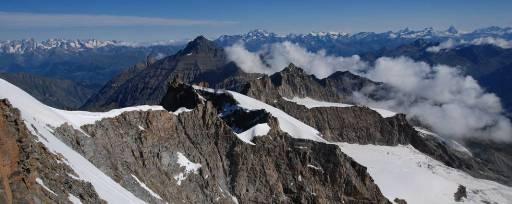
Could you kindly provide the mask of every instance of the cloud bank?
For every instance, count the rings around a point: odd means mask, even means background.
[[[98,15],[76,14],[46,14],[28,13],[6,12],[0,12],[0,26],[3,27],[17,28],[38,27],[94,27],[117,26],[214,26],[235,24],[238,22],[228,21],[199,20],[183,19],[159,18],[148,17],[130,16]]]
[[[493,45],[501,48],[506,49],[512,48],[512,41],[509,41],[501,38],[487,37],[481,37],[483,38],[478,38],[468,42],[463,40],[457,41],[452,39],[448,39],[448,40],[439,44],[440,45],[430,47],[426,49],[427,51],[436,53],[442,50],[446,50],[451,49],[462,46],[471,45]]]
[[[367,97],[362,93],[354,93],[354,100],[365,105],[406,113],[410,119],[418,120],[424,125],[429,127],[434,131],[444,136],[456,139],[467,137],[475,137],[492,139],[500,141],[512,141],[512,126],[510,121],[503,116],[501,103],[498,97],[491,93],[486,93],[472,77],[463,75],[457,68],[441,65],[431,66],[423,62],[416,62],[411,59],[403,57],[395,58],[379,58],[372,67],[357,56],[347,57],[328,56],[322,51],[315,53],[309,51],[293,43],[286,42],[271,45],[257,52],[249,52],[241,43],[226,49],[229,59],[233,61],[245,71],[269,74],[282,70],[289,63],[293,63],[319,78],[323,78],[336,71],[350,71],[376,81],[384,82],[393,87],[394,91],[390,92],[385,100],[375,101]]]
[[[283,42],[266,46],[261,50],[254,53],[251,52],[246,49],[243,44],[237,44],[226,48],[228,59],[236,63],[245,71],[251,73],[260,73],[271,74],[282,70],[291,62],[302,68],[307,72],[314,75],[318,78],[324,78],[337,71],[342,71],[349,70],[355,72],[363,71],[368,66],[366,62],[361,61],[359,56],[355,55],[351,57],[340,57],[328,56],[324,50],[314,53],[310,52],[296,44],[288,42]]]

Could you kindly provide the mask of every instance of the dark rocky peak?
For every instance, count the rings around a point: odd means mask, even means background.
[[[200,97],[192,86],[185,84],[177,78],[169,83],[166,95],[163,98],[160,104],[167,110],[171,111],[175,111],[182,107],[189,109],[195,108],[199,104],[203,102]]]
[[[449,27],[446,31],[447,32],[451,34],[458,34],[459,31],[458,31],[453,25]]]
[[[321,80],[322,81],[324,81],[330,79],[347,79],[360,80],[370,82],[372,82],[376,84],[381,84],[381,82],[375,82],[369,79],[352,73],[353,72],[347,71],[336,71],[327,77]]]
[[[280,85],[286,81],[298,83],[308,83],[312,80],[313,81],[317,81],[317,79],[314,75],[310,75],[305,72],[302,68],[298,67],[292,63],[290,63],[285,69],[270,76],[272,83],[276,85]]]
[[[285,74],[305,74],[305,72],[302,68],[298,67],[292,63],[290,63],[287,67],[280,72],[280,73]]]
[[[393,88],[381,82],[376,82],[369,79],[352,73],[348,71],[338,71],[325,78],[320,80],[320,84],[325,87],[335,92],[340,95],[350,98],[353,92],[357,91],[358,92],[364,94],[369,97],[376,100],[385,98],[392,90]],[[351,101],[345,101],[348,102],[353,102]]]
[[[219,48],[214,42],[209,40],[203,36],[199,36],[187,44],[187,46],[181,51],[177,54],[184,56],[182,55],[200,54],[204,54],[209,55],[216,54],[220,51],[222,51],[222,48]]]

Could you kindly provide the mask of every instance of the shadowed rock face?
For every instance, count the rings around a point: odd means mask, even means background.
[[[36,136],[32,136],[21,119],[19,111],[11,106],[7,100],[4,99],[0,101],[0,178],[1,182],[0,189],[0,203],[69,203],[68,197],[69,193],[81,199],[83,203],[105,203],[99,197],[90,183],[75,179],[68,175],[76,175],[72,169],[65,164],[59,156],[51,153],[45,148],[43,144],[36,142]],[[35,181],[39,178],[52,192],[48,191]]]
[[[249,78],[255,78],[259,74],[247,74],[242,71],[232,62],[228,62],[226,55],[224,50],[205,38],[200,36],[188,44],[185,48],[174,55],[167,57],[155,62],[144,65],[139,65],[122,73],[104,86],[99,93],[95,95],[84,104],[83,109],[92,110],[108,110],[114,108],[146,104],[158,104],[166,92],[168,83],[175,79],[188,83],[196,83],[203,82],[213,87],[220,85],[224,87],[238,87],[241,83]]]
[[[77,109],[90,97],[94,94],[97,90],[70,80],[63,80],[43,77],[28,73],[0,73],[0,77],[21,88],[45,104],[60,109]]]
[[[323,101],[340,102],[352,102],[352,96],[353,92],[361,92],[373,99],[384,97],[383,93],[390,88],[382,84],[353,74],[347,71],[343,72],[336,72],[329,76],[323,79],[319,79],[312,75],[305,73],[303,69],[291,64],[281,71],[269,76],[264,76],[247,82],[244,88],[235,91],[239,92],[266,102],[270,103],[283,97],[290,98],[297,97],[302,98],[307,97]]]
[[[137,111],[124,113],[114,118],[104,119],[92,125],[86,125],[82,127],[90,138],[68,126],[58,127],[56,133],[65,141],[108,175],[139,197],[149,202],[162,203],[163,201],[152,196],[138,185],[130,175],[134,175],[166,201],[177,203],[210,203],[214,202],[231,203],[235,199],[242,203],[264,202],[275,203],[338,203],[342,201],[346,203],[389,203],[367,172],[365,168],[344,154],[337,146],[305,140],[294,139],[280,130],[275,118],[257,111],[242,114],[236,111],[218,112],[234,102],[224,97],[200,92],[202,99],[199,103],[182,104],[194,106],[192,112],[183,112],[177,115],[164,111]],[[244,117],[249,121],[256,121],[269,124],[272,130],[266,135],[253,139],[254,145],[247,144],[238,139],[230,125],[241,125],[227,122],[231,117]],[[190,161],[202,165],[197,171],[187,171],[177,163],[180,153]],[[173,96],[199,93],[184,86],[176,86],[167,92]],[[161,105],[171,101],[163,100]],[[176,94],[179,90],[184,93]]]
[[[341,101],[344,97],[326,89],[320,84],[318,79],[315,76],[306,74],[304,70],[291,64],[283,70],[270,76],[264,76],[258,79],[252,81],[248,84],[243,93],[249,96],[256,98],[265,102],[270,102],[281,97],[308,97],[321,100],[334,101]]]

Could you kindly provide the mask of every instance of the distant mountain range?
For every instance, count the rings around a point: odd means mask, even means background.
[[[26,39],[22,40],[14,40],[0,41],[0,54],[24,54],[33,52],[37,52],[53,50],[58,50],[72,52],[76,52],[85,51],[93,49],[98,49],[102,48],[105,49],[116,47],[123,47],[134,48],[141,47],[164,46],[168,46],[181,45],[187,42],[170,40],[168,41],[161,41],[144,43],[134,42],[130,42],[114,40],[106,40],[106,41],[94,39],[90,39],[82,40],[78,39],[74,40],[62,39],[50,39],[42,41],[37,41],[33,39]]]
[[[461,32],[452,26],[446,30],[438,31],[431,28],[427,28],[420,30],[412,30],[407,28],[397,31],[391,31],[379,33],[371,32],[361,32],[352,34],[340,32],[314,32],[306,34],[293,34],[281,35],[260,29],[254,30],[244,34],[234,35],[223,35],[214,41],[221,46],[229,46],[242,41],[249,50],[254,51],[262,48],[264,45],[279,42],[289,41],[300,45],[311,51],[325,50],[328,54],[341,56],[345,56],[378,50],[384,48],[393,48],[410,43],[418,39],[425,39],[434,42],[441,42],[449,39],[469,41],[481,38],[500,38],[508,40],[512,40],[512,28],[490,27],[475,30],[471,32]]]
[[[312,51],[323,49],[330,51],[336,51],[341,54],[354,53],[375,49],[379,49],[383,47],[396,46],[413,41],[417,39],[428,39],[432,41],[442,41],[448,39],[457,39],[469,41],[480,38],[489,37],[512,40],[512,27],[505,27],[505,28],[494,26],[479,29],[469,32],[460,31],[452,26],[445,30],[435,30],[431,27],[418,30],[412,30],[407,28],[396,31],[378,32],[360,32],[356,33],[336,32],[313,32],[305,34],[289,34],[281,35],[261,29],[256,29],[243,34],[223,35],[214,40],[219,46],[229,46],[238,42],[244,42],[249,49],[256,49],[261,47],[266,44],[288,41],[298,43]],[[84,40],[52,39],[41,41],[37,41],[33,39],[28,39],[24,40],[14,40],[0,41],[0,54],[24,54],[35,52],[54,50],[73,52],[87,51],[93,49],[111,49],[114,47],[136,48],[162,46],[184,46],[186,41],[169,40],[165,41],[147,42],[133,42],[113,40],[106,40],[88,39]],[[375,45],[367,45],[354,48],[348,48],[347,45],[354,45],[362,42],[379,42]],[[345,51],[341,51],[342,48],[349,49]],[[331,54],[338,54],[334,52]]]

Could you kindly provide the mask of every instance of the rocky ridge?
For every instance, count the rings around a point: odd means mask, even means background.
[[[337,146],[313,141],[292,138],[278,128],[276,120],[271,116],[261,112],[244,116],[251,121],[255,118],[268,124],[272,128],[265,136],[257,137],[252,140],[255,145],[246,144],[235,135],[235,130],[244,126],[239,123],[230,123],[229,118],[238,117],[241,112],[233,111],[225,112],[226,108],[235,105],[228,95],[199,92],[189,86],[176,82],[171,84],[161,104],[172,112],[178,110],[180,105],[193,110],[174,114],[166,111],[126,112],[117,117],[102,120],[94,124],[81,127],[90,137],[67,126],[57,127],[57,135],[108,175],[139,197],[150,202],[160,203],[164,200],[181,203],[196,202],[250,203],[255,202],[304,203],[308,202],[331,203],[342,201],[348,203],[389,203],[363,167],[341,152]],[[191,162],[201,166],[191,172],[179,165],[180,154]],[[133,177],[126,175],[133,175],[144,183],[158,195],[159,199],[139,186]],[[193,94],[195,99],[177,106],[171,105],[176,101],[183,102],[182,97],[190,98]],[[121,138],[118,132],[123,132]]]
[[[11,106],[11,105],[6,99],[0,99],[0,179],[3,183],[0,186],[0,199],[1,203],[70,203],[69,197],[77,197],[85,203],[106,203],[98,197],[98,196],[91,184],[78,179],[72,169],[63,161],[61,156],[53,154],[42,144],[36,141],[36,137],[31,134],[22,120],[19,111]]]

